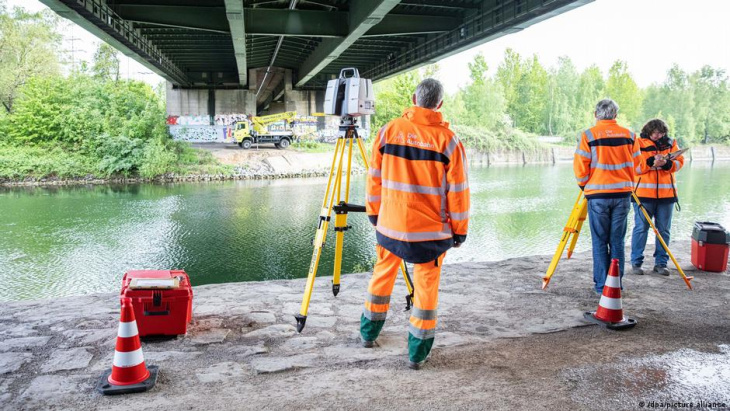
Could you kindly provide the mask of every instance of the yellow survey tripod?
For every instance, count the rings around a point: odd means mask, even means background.
[[[344,233],[352,227],[347,225],[348,212],[365,212],[365,206],[350,204],[349,199],[353,147],[356,143],[367,172],[369,168],[362,141],[356,132],[357,120],[352,116],[347,115],[341,117],[338,137],[329,174],[327,186],[318,218],[316,234],[313,243],[314,247],[304,294],[299,315],[295,316],[297,323],[297,331],[301,332],[305,325],[321,252],[326,240],[327,229],[331,218],[331,212],[335,211],[335,254],[332,285],[333,294],[337,296],[340,289],[340,280]],[[409,294],[406,298],[406,310],[410,309],[413,295],[413,284],[403,261],[401,268]],[[343,171],[345,176],[344,193],[342,189]]]
[[[582,190],[578,196],[563,231],[560,242],[546,273],[545,277],[543,277],[543,282],[542,289],[545,289],[549,283],[557,267],[559,261],[569,240],[570,244],[566,258],[570,259],[574,250],[584,222],[587,216],[587,200],[583,195]]]

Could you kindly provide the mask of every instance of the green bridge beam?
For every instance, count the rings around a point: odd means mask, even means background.
[[[146,25],[221,33],[231,32],[231,25],[245,27],[245,34],[268,36],[297,36],[331,38],[348,38],[352,32],[366,30],[360,35],[377,36],[415,34],[451,31],[461,23],[461,18],[443,16],[421,15],[383,15],[374,20],[362,20],[357,14],[361,8],[371,8],[380,1],[354,2],[351,12],[249,8],[243,8],[242,0],[226,0],[226,7],[139,5],[124,4],[116,6],[121,16],[127,20]]]
[[[225,0],[225,4],[226,14],[234,47],[234,52],[238,70],[239,82],[240,86],[246,86],[248,79],[248,70],[247,70],[245,17],[243,4],[243,0]]]
[[[298,69],[299,79],[296,86],[301,87],[333,61],[363,35],[382,20],[392,9],[398,5],[399,0],[374,0],[366,2],[361,1],[352,4],[348,20],[350,31],[346,37],[339,39],[324,39],[317,48],[302,64]]]

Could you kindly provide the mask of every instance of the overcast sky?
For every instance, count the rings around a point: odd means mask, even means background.
[[[493,75],[507,48],[512,48],[525,57],[536,53],[544,66],[554,66],[560,56],[569,56],[580,71],[595,63],[605,73],[617,58],[626,61],[634,78],[641,87],[663,80],[672,64],[676,63],[685,70],[693,71],[707,64],[730,72],[730,0],[597,0],[586,5],[530,27],[518,33],[511,34],[440,61],[441,78],[448,92],[453,92],[468,79],[467,64],[478,51],[484,53]],[[65,33],[64,49],[90,61],[99,40],[74,24],[70,24]],[[154,84],[162,79],[134,60],[122,57],[122,76],[141,79]],[[31,11],[38,11],[46,7],[37,0],[7,0],[8,6],[22,6]]]

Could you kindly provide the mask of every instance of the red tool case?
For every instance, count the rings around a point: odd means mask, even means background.
[[[142,270],[125,272],[122,282],[121,297],[131,297],[138,329],[140,336],[153,335],[178,335],[185,334],[187,330],[187,325],[192,319],[192,305],[193,293],[188,275],[183,270]]]
[[[728,252],[730,248],[730,234],[719,224],[708,222],[696,222],[694,226],[692,236],[691,257],[691,261],[693,265],[703,271],[718,272],[723,272],[727,269],[728,257]]]

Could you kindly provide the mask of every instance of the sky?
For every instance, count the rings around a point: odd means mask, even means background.
[[[478,53],[483,53],[493,75],[503,56],[506,48],[512,48],[524,57],[536,54],[543,66],[555,66],[559,57],[568,56],[580,71],[595,63],[605,74],[616,59],[627,61],[630,72],[640,88],[663,81],[669,68],[675,63],[687,71],[694,71],[707,64],[730,72],[730,26],[727,22],[730,11],[730,0],[597,0],[588,4],[530,27],[520,32],[508,35],[439,61],[441,79],[448,93],[452,93],[465,84],[469,75],[467,64]],[[67,20],[68,26],[64,31],[64,50],[78,58],[91,60],[99,42],[97,38]],[[121,78],[133,78],[157,85],[162,79],[134,60],[121,56]],[[47,8],[37,0],[6,0],[7,6],[21,6],[30,11],[38,11]]]

